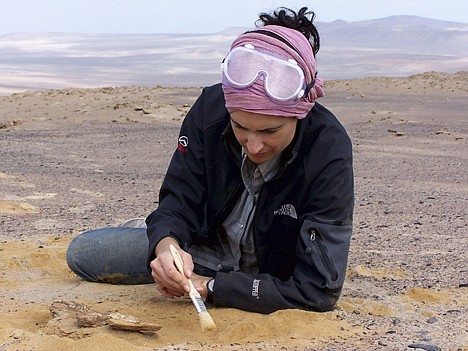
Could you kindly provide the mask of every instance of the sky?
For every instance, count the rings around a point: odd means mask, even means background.
[[[331,0],[309,1],[285,0],[281,1],[263,0],[0,0],[0,34],[19,32],[50,32],[102,34],[135,33],[215,33],[230,27],[253,27],[259,13],[268,12],[278,7],[283,6],[296,10],[306,5],[316,13],[316,21],[329,22],[340,19],[352,22],[356,21],[381,18],[396,15],[413,15],[468,24],[468,0],[462,0]]]

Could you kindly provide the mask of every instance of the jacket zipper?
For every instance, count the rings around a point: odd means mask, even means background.
[[[254,214],[254,216],[252,220],[252,231],[254,246],[255,254],[257,258],[257,265],[260,272],[261,264],[260,255],[259,255],[257,239],[257,225],[258,211],[258,207]],[[261,193],[262,193],[265,186],[265,183],[255,195],[254,200],[254,206],[257,206],[257,204],[261,202],[259,201]]]
[[[320,257],[320,259],[324,265],[327,271],[331,276],[331,278],[333,281],[337,279],[338,278],[338,274],[328,255],[326,254],[324,246],[322,242],[322,239],[318,232],[315,228],[309,228],[308,232],[310,236],[310,240],[312,244],[316,246]]]
[[[221,224],[227,217],[226,213],[228,208],[228,205],[232,202],[234,198],[238,198],[237,194],[239,193],[239,189],[241,189],[241,183],[238,183],[235,187],[231,193],[231,196],[226,200],[218,214],[216,215],[214,223],[214,226],[217,226]]]

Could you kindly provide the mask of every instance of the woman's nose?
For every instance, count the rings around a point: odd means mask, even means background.
[[[261,151],[264,145],[260,138],[254,136],[250,136],[247,141],[246,146],[249,153],[254,154],[255,154]]]

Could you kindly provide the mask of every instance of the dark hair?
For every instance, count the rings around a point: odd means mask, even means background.
[[[278,25],[289,28],[295,29],[303,33],[310,43],[312,47],[314,55],[316,55],[320,48],[320,38],[317,30],[313,22],[315,18],[315,13],[312,11],[307,11],[308,7],[302,7],[297,13],[289,8],[281,7],[269,14],[267,13],[261,13],[258,20],[256,22],[257,27],[271,25]]]

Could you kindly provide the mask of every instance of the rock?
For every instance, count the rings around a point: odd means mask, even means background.
[[[421,344],[416,343],[408,345],[409,348],[417,349],[421,349],[427,351],[441,351],[441,348],[437,346],[433,345],[425,344]]]
[[[124,315],[117,313],[110,313],[107,322],[110,327],[114,329],[124,330],[129,331],[138,331],[142,332],[147,331],[158,331],[163,327],[160,325],[143,321],[133,316],[128,315]]]
[[[154,332],[159,330],[163,327],[160,325],[144,321],[136,317],[129,315],[125,315],[117,313],[100,313],[92,310],[87,306],[75,302],[63,301],[56,301],[50,306],[50,310],[53,317],[53,321],[56,323],[63,334],[70,334],[76,332],[77,330],[70,321],[76,318],[76,324],[80,327],[96,327],[106,325],[114,329],[129,331],[150,332]]]
[[[78,312],[76,316],[78,326],[83,327],[94,327],[101,326],[107,324],[107,323],[109,319],[110,318],[108,314],[104,314],[96,312],[88,311],[86,312]]]

